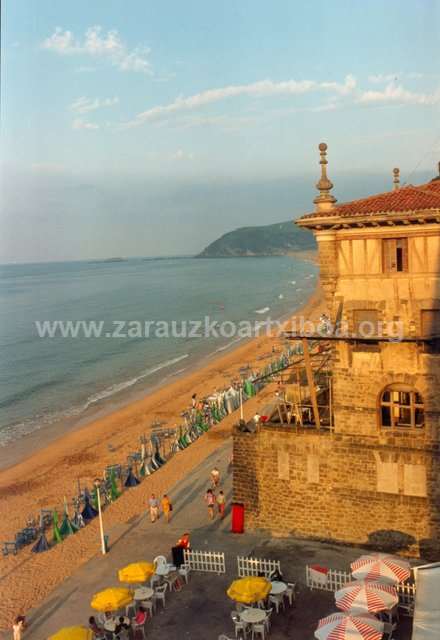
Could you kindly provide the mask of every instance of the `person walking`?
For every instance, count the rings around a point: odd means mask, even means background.
[[[15,618],[13,625],[13,640],[22,640],[23,634],[24,628],[25,630],[26,624],[25,617],[23,616],[19,616]]]
[[[225,513],[225,508],[226,500],[224,494],[222,490],[220,490],[218,495],[217,498],[217,502],[219,515],[221,519],[224,519]]]
[[[159,502],[154,493],[150,496],[149,503],[149,509],[150,513],[151,521],[153,524],[159,517]]]
[[[215,511],[216,497],[212,489],[208,489],[205,495],[205,501],[207,505],[208,509],[208,515],[210,520],[213,520],[215,515]]]
[[[166,523],[169,523],[171,515],[172,507],[171,501],[167,495],[165,493],[161,501],[162,510],[165,518]]]
[[[213,489],[214,489],[219,485],[220,481],[220,473],[217,467],[214,467],[210,474],[211,478],[211,481]]]

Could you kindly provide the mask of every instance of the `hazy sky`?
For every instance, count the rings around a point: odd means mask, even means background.
[[[2,22],[2,189],[0,262],[197,252],[220,233],[238,226],[284,220],[312,208],[313,191],[318,172],[317,144],[324,139],[329,145],[329,170],[339,200],[370,194],[371,190],[389,188],[393,166],[400,166],[403,180],[415,181],[429,176],[440,158],[440,0],[297,1],[287,0],[158,1],[154,0],[4,0]]]

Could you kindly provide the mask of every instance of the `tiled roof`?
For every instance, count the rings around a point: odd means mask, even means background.
[[[304,215],[300,219],[336,217],[349,217],[369,215],[405,212],[414,212],[424,210],[435,209],[440,210],[440,180],[435,180],[419,186],[408,185],[392,191],[345,203],[336,206],[329,211],[323,212],[315,212]]]

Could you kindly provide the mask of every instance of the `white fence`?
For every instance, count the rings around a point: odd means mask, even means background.
[[[327,573],[320,576],[319,572],[313,571],[313,568],[307,565],[306,568],[306,585],[311,589],[320,589],[334,592],[342,588],[348,582],[354,579],[350,572],[329,569]],[[415,584],[408,584],[402,583],[395,586],[399,597],[399,605],[408,610],[411,611],[414,603],[416,590]]]
[[[194,571],[209,572],[221,574],[226,572],[225,563],[225,554],[221,552],[201,551],[193,550],[184,550],[184,562]]]
[[[241,557],[237,557],[238,577],[251,576],[257,576],[262,574],[267,578],[274,571],[281,573],[280,561],[269,560],[257,558]]]

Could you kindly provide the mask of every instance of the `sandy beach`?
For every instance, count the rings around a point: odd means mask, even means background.
[[[196,393],[202,397],[217,389],[224,388],[243,366],[248,365],[255,369],[263,368],[272,356],[272,345],[279,343],[276,339],[265,336],[252,339],[243,345],[144,397],[61,437],[40,449],[37,437],[29,447],[24,443],[20,462],[0,472],[0,501],[3,518],[0,524],[0,540],[13,539],[14,532],[23,527],[28,516],[37,514],[41,508],[61,508],[64,495],[69,499],[75,494],[78,478],[82,485],[91,485],[94,478],[101,477],[106,465],[125,461],[127,455],[138,448],[140,435],[148,433],[152,421],[162,421],[171,427],[180,423],[180,413],[190,405],[191,394]],[[17,556],[2,558],[1,568],[0,627],[7,628],[14,616],[25,612],[48,596],[52,589],[98,552],[98,522],[93,522],[79,533],[43,554],[30,554],[30,547],[20,551]],[[167,491],[228,438],[238,416],[231,414],[190,447],[174,456],[163,468],[143,481],[139,487],[128,491],[105,511],[107,527],[129,520],[144,509],[147,497],[152,491],[160,495]],[[319,289],[293,316],[317,317],[322,310],[322,298]],[[255,411],[274,391],[273,385],[268,385],[262,392],[244,405],[245,417],[249,418]]]

